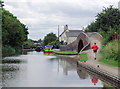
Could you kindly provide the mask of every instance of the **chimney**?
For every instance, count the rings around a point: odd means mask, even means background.
[[[68,30],[68,25],[65,25],[64,27],[64,31]]]
[[[82,28],[83,32],[85,32],[85,28],[84,27]]]

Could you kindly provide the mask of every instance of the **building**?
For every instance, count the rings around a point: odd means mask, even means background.
[[[64,31],[62,33],[59,37],[59,40],[64,42],[65,44],[69,44],[76,40],[78,36],[82,31],[83,33],[83,30],[70,30],[68,29],[68,25],[65,25],[64,27]]]

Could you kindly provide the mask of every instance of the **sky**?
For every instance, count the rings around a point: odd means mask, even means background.
[[[118,7],[118,3],[120,0],[4,0],[5,4],[4,8],[7,10],[9,10],[15,16],[23,23],[29,28],[29,33],[28,38],[35,40],[42,39],[44,39],[44,35],[45,37],[48,33],[52,32],[58,36],[58,26],[59,24],[60,35],[63,31],[64,25],[66,25],[67,24],[69,29],[72,30],[82,30],[83,27],[87,27],[91,22],[95,21],[96,17],[95,16],[102,11],[103,7],[109,7],[109,5],[113,5],[114,7]]]

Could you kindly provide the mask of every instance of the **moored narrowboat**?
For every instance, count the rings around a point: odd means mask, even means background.
[[[45,46],[45,53],[52,53],[53,52],[52,47],[53,46]]]

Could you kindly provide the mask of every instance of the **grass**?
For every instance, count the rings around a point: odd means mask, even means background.
[[[99,61],[100,62],[104,63],[110,66],[119,67],[120,67],[119,62],[120,64],[120,61],[118,61],[111,59],[106,59],[106,57],[105,53],[101,52],[100,52],[102,56],[101,60],[100,58]]]
[[[108,84],[104,82],[103,83],[104,89],[115,89],[115,88]]]
[[[87,61],[88,60],[87,53],[85,53],[77,55],[80,57],[80,62]]]
[[[77,52],[65,51],[57,51],[57,53],[75,53]]]

